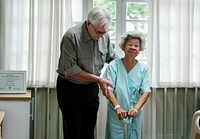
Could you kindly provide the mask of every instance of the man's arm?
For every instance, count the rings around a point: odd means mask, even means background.
[[[94,82],[98,83],[104,95],[105,96],[107,97],[108,86],[114,87],[113,86],[113,84],[107,80],[104,80],[106,79],[100,77],[93,74],[88,73],[82,70],[82,71],[77,74],[72,75],[72,77],[80,80]]]

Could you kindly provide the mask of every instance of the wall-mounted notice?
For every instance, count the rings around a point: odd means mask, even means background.
[[[12,70],[0,70],[0,93],[26,93],[27,89],[26,88],[26,71]]]

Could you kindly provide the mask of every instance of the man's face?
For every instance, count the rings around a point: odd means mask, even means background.
[[[108,30],[105,30],[104,26],[99,25],[101,24],[94,25],[89,21],[87,21],[87,25],[88,31],[90,35],[91,38],[95,40],[97,40],[103,36],[107,31]]]

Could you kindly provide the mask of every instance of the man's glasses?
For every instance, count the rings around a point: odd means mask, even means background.
[[[106,30],[105,32],[98,31],[94,26],[92,23],[90,23],[92,26],[97,36],[98,35],[103,35],[109,31],[110,30]]]

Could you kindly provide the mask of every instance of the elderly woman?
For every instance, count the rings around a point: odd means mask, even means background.
[[[124,52],[125,56],[121,59],[117,59],[111,62],[106,69],[103,75],[104,78],[112,82],[115,88],[108,87],[108,94],[107,99],[109,100],[108,105],[107,117],[106,128],[106,139],[140,139],[141,137],[142,110],[142,106],[144,105],[148,98],[151,91],[149,84],[149,78],[147,66],[136,59],[136,57],[139,53],[139,52],[143,50],[145,45],[145,40],[141,32],[135,31],[129,31],[122,35],[119,45]]]

